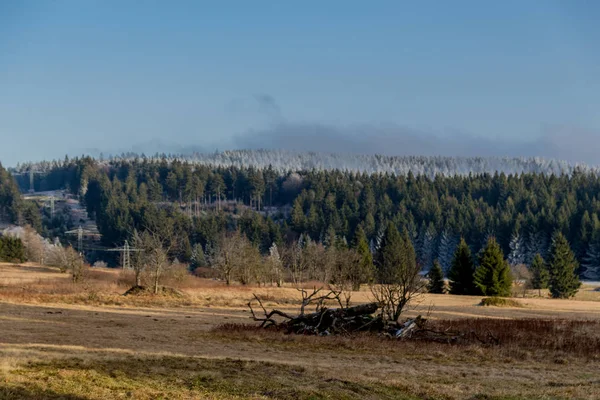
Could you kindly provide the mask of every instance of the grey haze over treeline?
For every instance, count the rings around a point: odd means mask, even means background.
[[[255,149],[281,149],[303,151],[336,152],[362,154],[378,154],[394,156],[420,155],[425,156],[492,157],[539,157],[563,160],[575,163],[600,164],[600,133],[593,132],[566,126],[546,127],[538,139],[527,141],[499,138],[493,139],[465,133],[456,130],[439,134],[390,124],[374,125],[370,124],[347,126],[338,126],[314,123],[297,123],[281,122],[262,130],[254,130],[236,137],[233,142],[234,148]]]
[[[158,138],[119,148],[85,148],[71,149],[63,153],[48,154],[34,159],[21,157],[17,160],[3,155],[2,163],[9,166],[22,162],[61,159],[66,153],[70,156],[90,155],[96,157],[135,153],[150,156],[156,154],[174,154],[189,155],[195,153],[212,153],[217,150],[258,149],[283,150],[298,152],[315,152],[354,155],[415,156],[473,157],[540,157],[550,160],[566,161],[572,164],[600,165],[600,136],[593,132],[567,127],[559,127],[547,128],[539,139],[532,141],[519,141],[507,139],[490,139],[460,132],[437,134],[389,124],[371,125],[338,126],[315,123],[294,123],[282,121],[264,129],[252,130],[228,140],[216,141],[212,143],[178,143],[167,138]]]
[[[203,134],[194,135],[187,132],[184,136],[169,132],[157,137],[150,137],[145,141],[129,142],[125,137],[120,146],[92,147],[69,145],[64,153],[46,154],[35,152],[33,157],[27,158],[25,154],[9,149],[0,149],[0,159],[10,166],[18,162],[64,157],[65,152],[71,156],[86,154],[94,156],[133,153],[152,155],[157,153],[174,154],[209,153],[218,150],[255,149],[270,149],[317,152],[396,156],[494,157],[538,157],[596,166],[600,166],[600,132],[572,125],[541,125],[538,132],[525,132],[522,136],[509,131],[503,138],[466,132],[458,128],[418,128],[391,123],[340,124],[292,120],[286,117],[284,109],[272,95],[263,93],[235,99],[224,105],[225,113],[233,120],[243,120],[250,116],[255,117],[249,125],[258,125],[258,128],[250,128],[228,136],[211,135],[204,131],[200,123],[196,129]],[[189,137],[198,136],[197,141]],[[85,144],[85,136],[80,142]],[[15,154],[19,155],[19,159],[15,160]]]
[[[196,129],[203,134],[180,134],[168,132],[160,136],[148,136],[148,140],[134,141],[124,137],[119,145],[85,147],[86,135],[82,135],[78,148],[73,142],[64,147],[64,151],[56,150],[46,152],[43,146],[24,152],[6,147],[0,149],[0,161],[9,166],[14,166],[18,162],[37,161],[61,158],[66,154],[70,156],[89,155],[96,157],[132,153],[151,155],[159,153],[173,154],[211,153],[216,150],[269,149],[303,152],[307,151],[329,153],[399,156],[489,157],[539,157],[576,164],[583,163],[590,166],[600,166],[600,133],[573,125],[542,125],[537,135],[528,132],[520,136],[529,139],[518,139],[519,135],[512,133],[497,138],[467,132],[457,128],[418,128],[391,123],[338,124],[331,123],[296,121],[286,118],[282,108],[274,97],[268,94],[259,94],[234,100],[223,106],[230,119],[243,119],[249,115],[256,117],[251,125],[261,126],[228,136],[211,135],[203,131],[200,123]]]
[[[73,149],[69,155],[89,154],[97,157],[101,154],[106,156],[132,152],[140,154],[153,155],[157,153],[176,154],[209,153],[219,150],[260,149],[283,150],[302,152],[307,151],[329,153],[399,156],[489,157],[541,157],[547,159],[566,161],[572,164],[582,163],[591,166],[600,166],[600,133],[569,126],[548,126],[543,128],[541,136],[534,140],[518,140],[511,138],[489,138],[454,130],[438,133],[390,124],[379,124],[335,125],[320,123],[307,123],[279,120],[262,129],[253,129],[228,139],[216,140],[210,143],[203,141],[196,143],[179,143],[166,137],[154,139],[119,148],[91,148]]]
[[[441,130],[433,128],[417,128],[389,123],[376,124],[372,123],[345,125],[291,121],[286,118],[281,107],[273,96],[266,94],[254,96],[256,112],[264,115],[269,121],[267,128],[250,130],[244,134],[235,136],[231,144],[233,148],[254,149],[283,149],[288,150],[364,154],[377,154],[393,156],[502,157],[539,157],[562,160],[573,163],[600,164],[600,133],[574,126],[562,125],[548,125],[540,127],[540,132],[527,132],[523,137],[537,139],[518,140],[513,132],[509,132],[503,137],[491,138],[487,135],[467,133],[457,128],[449,128]]]

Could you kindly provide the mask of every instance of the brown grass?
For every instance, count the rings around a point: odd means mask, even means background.
[[[245,308],[248,301],[255,292],[264,300],[266,307],[295,310],[300,301],[301,297],[297,290],[289,286],[280,288],[270,286],[262,287],[233,285],[228,287],[221,281],[200,278],[186,273],[181,268],[166,277],[164,284],[182,291],[187,294],[183,299],[170,296],[122,296],[134,283],[133,272],[102,268],[92,268],[86,281],[80,285],[71,283],[69,275],[54,269],[27,264],[18,266],[0,263],[0,301],[36,304],[69,304],[144,307],[226,307]],[[513,299],[512,307],[493,309],[478,306],[482,298],[476,296],[426,295],[408,311],[410,315],[431,312],[430,318],[466,318],[479,317],[502,318],[548,318],[555,317],[581,319],[600,319],[596,300],[600,299],[600,292],[594,291],[594,287],[583,286],[578,297],[593,301],[558,300],[536,297]],[[352,294],[352,300],[355,304],[372,301],[368,287]],[[308,288],[319,284],[315,282],[304,285]]]
[[[498,337],[498,345],[482,345],[475,340],[450,344],[425,341],[397,341],[374,335],[339,337],[297,336],[256,328],[244,306],[255,291],[262,297],[269,308],[275,307],[290,311],[296,310],[300,296],[294,288],[226,286],[215,280],[172,276],[169,285],[186,292],[184,299],[167,296],[121,296],[132,283],[132,274],[115,270],[93,269],[86,284],[72,285],[67,274],[31,265],[15,266],[5,264],[0,268],[0,399],[89,399],[128,398],[147,399],[332,398],[516,399],[521,398],[558,399],[595,399],[600,391],[600,316],[598,302],[539,298],[514,299],[520,307],[480,307],[481,297],[438,295],[426,295],[416,309],[410,310],[407,315],[428,314],[431,329]],[[369,301],[369,291],[354,293],[354,303]]]
[[[521,358],[524,353],[530,356],[534,354],[539,358],[549,357],[553,360],[558,356],[581,358],[600,361],[600,321],[552,320],[530,319],[519,320],[479,319],[460,319],[456,320],[435,320],[426,322],[426,329],[438,332],[444,332],[448,335],[446,343],[442,343],[438,335],[434,341],[426,336],[420,336],[402,341],[389,338],[379,334],[368,333],[329,337],[324,338],[306,335],[289,335],[274,329],[263,329],[254,324],[227,323],[215,327],[212,332],[225,338],[251,341],[257,339],[302,346],[325,347],[330,350],[350,348],[354,351],[361,349],[367,352],[377,352],[383,354],[391,349],[418,349],[425,353],[437,351],[462,351],[466,348],[485,348],[491,357],[495,354],[505,357]]]

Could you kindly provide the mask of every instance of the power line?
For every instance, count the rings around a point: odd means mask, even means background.
[[[94,234],[96,233],[88,230],[84,230],[81,225],[75,230],[66,231],[65,234],[76,234],[77,236],[77,240],[78,244],[77,249],[79,253],[83,255],[83,237],[84,233],[87,234]]]
[[[14,176],[19,175],[28,175],[29,177],[29,193],[33,193],[35,192],[34,183],[34,174],[46,174],[46,172],[40,171],[36,171],[34,167],[32,165],[27,172],[15,173],[11,174]]]
[[[141,252],[144,250],[142,249],[131,248],[127,240],[125,240],[123,247],[120,247],[112,249],[105,250],[105,251],[114,252],[122,252],[123,254],[123,269],[131,269],[131,252]]]

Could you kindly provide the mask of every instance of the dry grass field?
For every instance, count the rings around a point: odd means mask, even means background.
[[[182,295],[160,296],[122,296],[132,283],[132,276],[116,270],[93,270],[84,284],[73,285],[68,276],[54,269],[30,265],[0,264],[0,399],[105,399],[122,398],[145,399],[451,399],[600,399],[600,293],[593,287],[584,287],[575,300],[557,300],[535,297],[536,293],[517,299],[518,307],[484,307],[479,305],[481,298],[444,295],[426,295],[407,315],[426,314],[434,327],[491,332],[500,339],[500,344],[492,346],[476,344],[453,345],[427,342],[398,341],[372,335],[345,337],[292,336],[273,331],[257,330],[242,324],[252,324],[245,305],[253,293],[258,293],[268,306],[294,311],[300,297],[294,288],[224,286],[221,282],[174,274],[166,283],[181,290]],[[354,294],[353,303],[370,301],[368,289]]]

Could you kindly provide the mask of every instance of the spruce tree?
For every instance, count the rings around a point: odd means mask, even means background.
[[[374,277],[374,272],[373,257],[369,247],[365,233],[361,225],[359,225],[356,230],[354,241],[354,246],[360,258],[359,267],[359,273],[360,279],[353,281],[353,290],[357,290],[360,288],[360,284],[372,281]]]
[[[531,285],[533,289],[537,289],[540,296],[541,296],[541,289],[546,289],[548,286],[549,276],[549,272],[542,257],[538,252],[535,256],[531,265],[530,270],[532,276],[531,279]]]
[[[396,281],[398,270],[403,264],[404,258],[403,250],[405,245],[403,240],[398,230],[393,223],[389,222],[382,239],[379,251],[377,255],[377,272],[379,283],[384,284],[390,284]]]
[[[569,298],[574,296],[577,292],[581,284],[576,273],[578,264],[574,254],[569,245],[568,241],[562,233],[556,232],[553,238],[548,263],[550,279],[549,284],[550,291],[553,298]]]
[[[442,268],[437,260],[434,260],[433,265],[431,269],[428,274],[429,281],[428,285],[428,289],[429,293],[434,293],[441,294],[445,293],[445,285]]]
[[[486,245],[479,256],[479,265],[474,274],[474,283],[483,295],[490,296],[510,296],[512,285],[512,279],[509,266],[505,260],[501,248],[494,237],[489,237]]]
[[[422,236],[419,241],[420,253],[419,261],[422,269],[428,271],[432,266],[433,261],[435,257],[435,247],[437,234],[435,230],[433,223],[430,223],[427,228],[423,230]]]
[[[0,261],[15,262],[25,262],[26,260],[25,248],[23,243],[21,239],[16,237],[8,236],[0,236]]]
[[[403,271],[401,276],[405,280],[407,276],[406,271],[419,271],[419,266],[417,265],[416,254],[412,240],[409,233],[405,228],[401,236],[402,242],[402,246],[401,253],[403,261],[403,266],[402,264]]]
[[[303,233],[305,228],[306,222],[306,218],[303,209],[303,205],[300,197],[297,197],[294,202],[292,210],[291,221],[292,225],[296,231]]]
[[[460,242],[455,252],[448,276],[450,281],[450,293],[460,295],[472,295],[476,293],[473,278],[474,270],[474,265],[470,249],[465,240],[461,238]]]

